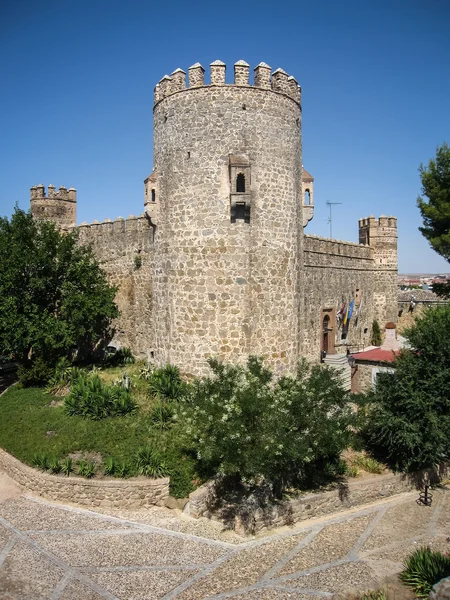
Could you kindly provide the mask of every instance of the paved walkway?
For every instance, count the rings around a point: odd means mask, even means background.
[[[419,545],[429,544],[436,549],[450,551],[450,489],[435,490],[432,508],[416,505],[416,495],[410,493],[331,517],[309,521],[292,528],[284,528],[263,537],[242,540],[232,533],[221,531],[218,525],[201,520],[197,521],[164,509],[126,513],[101,513],[51,503],[22,492],[10,479],[0,474],[0,599],[6,600],[190,600],[232,598],[270,600],[329,598],[335,593],[350,587],[363,588],[400,570],[403,558]]]

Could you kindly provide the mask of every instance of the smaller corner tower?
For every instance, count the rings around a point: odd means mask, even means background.
[[[370,246],[374,263],[374,315],[383,328],[387,322],[397,322],[398,313],[397,298],[398,254],[397,249],[398,245],[397,224],[397,219],[393,216],[388,217],[383,215],[378,219],[372,216],[359,220],[359,243]]]
[[[65,229],[76,224],[76,192],[75,188],[66,189],[63,185],[56,191],[55,187],[51,183],[48,187],[48,192],[46,196],[44,184],[31,187],[30,194],[30,204],[31,212],[34,218],[40,220],[49,220],[54,222],[61,229]]]

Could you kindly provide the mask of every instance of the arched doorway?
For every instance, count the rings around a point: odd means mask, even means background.
[[[334,309],[323,309],[321,315],[321,353],[325,352],[327,354],[335,354],[335,331],[334,324],[335,322]]]

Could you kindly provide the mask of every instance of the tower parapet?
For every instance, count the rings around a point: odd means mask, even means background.
[[[46,197],[45,188],[42,183],[37,186],[33,186],[30,190],[30,204],[31,212],[34,218],[40,220],[49,220],[55,222],[59,228],[68,228],[76,223],[76,188],[67,189],[64,185],[57,190],[51,183],[48,187],[48,193]]]
[[[167,97],[191,88],[222,86],[228,87],[232,86],[251,87],[268,90],[287,96],[299,104],[301,96],[301,89],[295,78],[289,75],[280,67],[271,74],[271,67],[262,62],[254,68],[254,85],[249,82],[250,65],[241,59],[234,64],[234,81],[231,85],[226,83],[226,64],[219,60],[210,63],[210,83],[205,83],[205,70],[199,62],[188,68],[188,84],[186,88],[186,73],[181,69],[176,69],[170,76],[166,75],[159,81],[155,88],[154,95],[155,105]]]

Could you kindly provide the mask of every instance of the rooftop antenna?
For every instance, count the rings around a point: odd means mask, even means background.
[[[329,207],[329,217],[327,221],[329,223],[330,227],[330,238],[332,238],[332,205],[334,205],[343,204],[340,202],[333,202],[327,201],[326,203]]]

